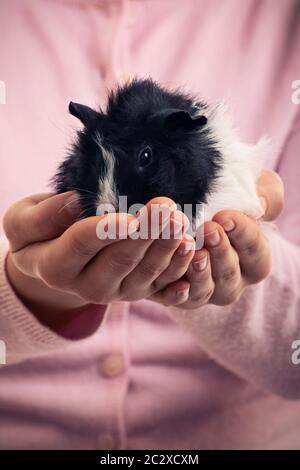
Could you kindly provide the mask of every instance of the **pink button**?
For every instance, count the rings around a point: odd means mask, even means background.
[[[121,375],[125,372],[126,368],[126,366],[124,358],[121,354],[117,353],[109,355],[105,358],[104,358],[101,364],[101,371],[106,377],[113,378]]]

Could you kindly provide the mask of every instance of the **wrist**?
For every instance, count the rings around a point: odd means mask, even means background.
[[[6,275],[11,286],[17,296],[28,310],[43,324],[55,330],[65,325],[68,321],[81,312],[82,309],[89,304],[74,294],[69,293],[56,290],[46,285],[42,280],[28,276],[21,271],[15,264],[13,259],[13,255],[9,252],[6,261]]]

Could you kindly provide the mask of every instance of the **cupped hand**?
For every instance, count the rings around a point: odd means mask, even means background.
[[[176,289],[176,283],[167,287],[162,291],[152,296],[152,300],[168,305],[172,305],[185,309],[196,309],[208,303],[219,305],[228,305],[238,300],[245,287],[263,280],[268,276],[271,268],[271,251],[270,244],[263,231],[259,221],[253,220],[241,212],[233,211],[221,211],[212,220],[204,224],[204,248],[196,251],[185,277],[186,287],[188,294],[186,300],[176,301],[174,293]],[[262,199],[265,211],[263,221],[273,221],[278,217],[283,207],[284,195],[282,180],[275,172],[264,170],[257,182],[257,193]]]
[[[29,197],[14,204],[7,212],[4,219],[4,228],[10,244],[10,250],[7,262],[7,271],[8,277],[15,291],[36,315],[45,315],[41,320],[47,324],[53,324],[53,317],[66,311],[80,308],[89,303],[104,304],[117,300],[135,300],[147,297],[173,283],[179,281],[176,290],[178,298],[182,299],[181,278],[187,270],[194,253],[194,240],[186,233],[188,225],[187,219],[181,212],[177,211],[174,202],[166,198],[156,198],[149,202],[138,218],[124,213],[108,214],[76,221],[80,210],[75,193],[65,193],[60,195],[42,194]],[[128,229],[134,234],[140,224],[151,216],[151,205],[164,205],[165,220],[159,219],[155,237],[148,236],[144,239],[119,238],[120,233],[125,233]],[[110,223],[117,225],[117,238],[98,239],[97,232],[100,223],[105,226]],[[167,225],[171,226],[171,233],[180,234],[167,239],[161,238]]]

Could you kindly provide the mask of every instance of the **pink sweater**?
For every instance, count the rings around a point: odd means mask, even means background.
[[[243,139],[253,143],[264,133],[272,138],[274,147],[266,165],[279,171],[286,184],[286,207],[276,230],[270,236],[273,252],[273,270],[267,280],[245,290],[240,300],[229,307],[205,306],[193,313],[164,307],[146,300],[132,303],[112,303],[105,311],[104,321],[100,324],[101,308],[83,312],[81,318],[56,334],[40,324],[15,296],[5,276],[6,244],[3,240],[0,280],[0,339],[6,341],[7,363],[0,368],[0,448],[50,449],[174,448],[225,449],[238,448],[300,448],[300,367],[291,363],[292,342],[300,338],[300,161],[300,106],[292,103],[292,82],[300,78],[300,0],[275,1],[271,0],[123,0],[9,0],[0,2],[0,79],[6,83],[6,104],[0,104],[1,214],[15,200],[29,194],[43,191],[74,134],[75,120],[66,113],[70,99],[92,105],[105,104],[106,90],[130,73],[152,77],[169,86],[183,86],[210,101],[227,100]]]

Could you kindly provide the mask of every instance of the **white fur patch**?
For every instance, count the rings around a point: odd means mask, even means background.
[[[103,147],[101,138],[100,134],[96,134],[95,140],[101,150],[105,168],[102,176],[99,180],[99,195],[97,203],[97,213],[98,215],[102,214],[106,211],[111,212],[118,209],[118,199],[115,180],[114,178],[115,160],[114,154]]]
[[[260,139],[258,143],[254,145],[246,144],[241,142],[233,125],[225,104],[220,104],[216,105],[210,105],[206,108],[204,113],[208,120],[207,126],[213,139],[217,142],[217,148],[220,152],[223,158],[222,168],[220,175],[217,179],[214,189],[207,199],[207,204],[204,205],[204,216],[205,220],[211,220],[216,213],[222,210],[239,210],[254,218],[260,218],[263,214],[261,204],[256,192],[256,181],[263,166],[263,163],[269,150],[269,140],[265,138]]]

